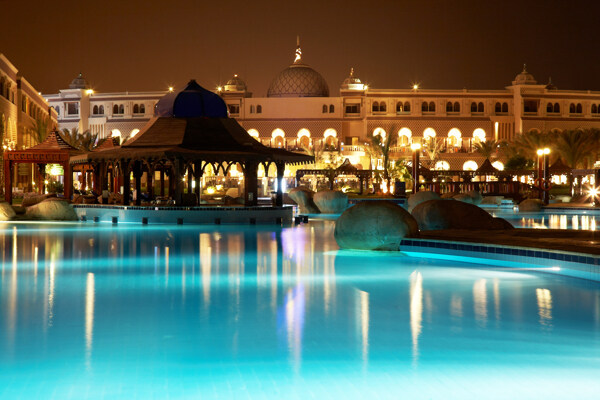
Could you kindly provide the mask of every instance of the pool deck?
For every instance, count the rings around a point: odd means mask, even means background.
[[[424,231],[420,231],[420,238],[424,239],[501,245],[561,251],[594,255],[600,255],[600,232],[590,231],[543,229],[519,229],[504,230],[463,230],[455,229]]]

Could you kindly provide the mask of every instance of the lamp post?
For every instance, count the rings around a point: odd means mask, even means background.
[[[550,178],[549,173],[549,160],[550,148],[544,148],[543,151],[543,190],[544,188],[543,195],[543,201],[546,206],[549,202],[549,192],[550,186],[549,182]]]
[[[419,174],[420,176],[419,167],[419,163],[421,144],[419,143],[411,143],[411,147],[413,154],[412,161],[413,189],[412,191],[414,195],[418,191],[419,187]]]

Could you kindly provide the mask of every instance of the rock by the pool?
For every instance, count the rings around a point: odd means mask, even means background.
[[[341,213],[347,209],[348,203],[348,197],[346,194],[339,191],[326,190],[315,193],[313,197],[313,201],[320,211],[321,213],[328,214],[337,214]]]
[[[465,193],[460,193],[453,196],[453,199],[459,201],[470,204],[473,204],[473,199],[469,194]]]
[[[42,220],[76,221],[78,219],[74,208],[67,202],[61,199],[53,198],[49,198],[35,205],[31,206],[26,209],[25,215],[25,219]]]
[[[6,202],[0,202],[0,221],[7,221],[11,220],[16,216],[16,212],[10,204]]]
[[[502,201],[505,198],[502,196],[486,196],[482,198],[482,202],[479,204],[497,205],[501,205]]]
[[[427,201],[441,198],[440,195],[435,192],[429,191],[420,191],[411,195],[408,199],[408,208],[409,212],[413,210],[416,206],[422,203]]]
[[[307,188],[300,186],[291,189],[288,193],[290,199],[294,201],[298,205],[300,213],[309,214],[317,214],[320,212],[318,208],[314,203],[313,198],[314,192]]]
[[[538,199],[527,199],[518,204],[519,212],[537,212],[541,210],[544,204],[543,204],[542,200]]]
[[[512,224],[501,218],[494,218],[487,212],[476,205],[454,200],[432,200],[419,204],[411,213],[416,220],[420,230],[460,229],[489,230],[512,229]]]
[[[391,202],[375,200],[376,201],[363,201],[343,212],[336,222],[334,237],[340,248],[346,249],[369,250],[398,250],[403,237],[418,237],[418,226],[414,218],[403,208]]]
[[[465,193],[470,196],[473,204],[478,205],[482,203],[483,199],[483,198],[482,194],[478,191],[472,190]]]

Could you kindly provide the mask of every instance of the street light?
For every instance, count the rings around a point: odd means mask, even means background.
[[[538,161],[538,178],[540,183],[540,187],[542,191],[542,199],[543,203],[547,205],[549,202],[549,155],[551,151],[550,148],[537,149]]]
[[[419,157],[420,153],[421,145],[420,143],[411,143],[411,149],[413,153],[412,161],[413,165],[413,189],[412,191],[414,195],[418,191],[419,187],[419,174],[420,176],[419,167],[419,162],[420,164]]]

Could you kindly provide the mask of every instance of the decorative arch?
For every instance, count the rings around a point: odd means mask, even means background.
[[[385,139],[387,134],[387,132],[382,128],[380,127],[376,127],[373,132],[373,136],[381,136],[382,139]]]
[[[473,131],[473,140],[476,142],[485,142],[486,140],[486,132],[482,128],[478,128]]]
[[[257,140],[259,140],[259,134],[258,130],[254,129],[250,129],[247,131],[250,136]]]
[[[324,138],[332,137],[337,138],[337,134],[336,130],[332,128],[329,128],[325,130],[324,134]]]
[[[430,138],[435,138],[436,136],[436,132],[433,128],[429,127],[425,129],[423,133],[423,136],[425,139],[426,140]]]
[[[285,138],[285,133],[282,129],[278,128],[277,128],[272,131],[272,137],[273,139],[277,137]]]
[[[298,137],[297,142],[298,146],[304,148],[309,148],[310,146],[311,139],[309,130],[305,128],[303,128],[298,131],[297,136]]]
[[[449,170],[450,168],[448,161],[442,160],[438,161],[437,161],[434,168],[436,170]]]
[[[472,160],[467,160],[463,165],[463,170],[466,171],[473,171],[477,170],[478,166],[476,162]]]
[[[404,127],[400,129],[398,133],[399,137],[399,144],[402,146],[407,146],[411,143],[412,135],[412,131],[408,128]]]
[[[452,128],[448,133],[448,144],[449,146],[453,146],[455,147],[460,146],[461,142],[462,133],[461,132],[458,128]]]

